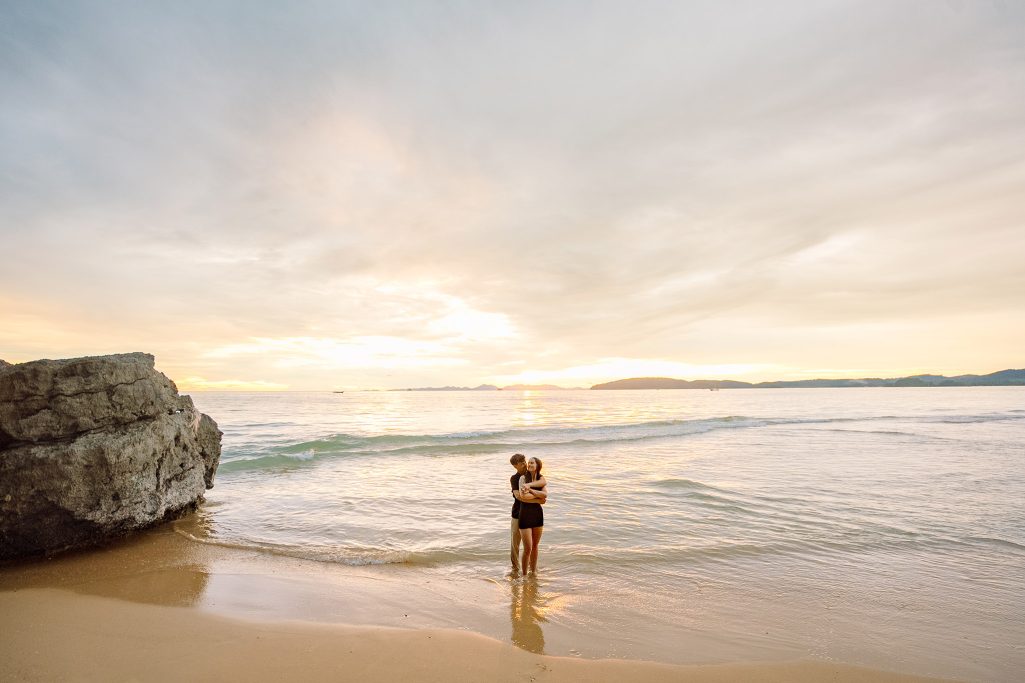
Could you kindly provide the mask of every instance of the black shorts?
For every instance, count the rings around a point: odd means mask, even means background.
[[[543,527],[543,509],[541,505],[536,503],[522,503],[519,518],[519,529],[525,529]]]

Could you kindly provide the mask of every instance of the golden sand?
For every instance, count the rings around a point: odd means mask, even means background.
[[[620,660],[594,660],[536,655],[483,636],[455,630],[370,628],[295,622],[253,622],[207,614],[194,609],[146,605],[52,589],[27,589],[0,593],[3,637],[0,641],[0,678],[6,681],[89,680],[102,681],[220,681],[231,680],[264,681],[296,680],[311,681],[506,681],[520,683],[527,681],[672,681],[715,682],[737,681],[780,682],[788,681],[887,682],[931,680],[821,662],[699,666],[679,666]]]

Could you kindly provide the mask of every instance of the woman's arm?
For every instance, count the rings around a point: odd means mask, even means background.
[[[523,502],[534,502],[544,504],[547,498],[547,491],[545,488],[537,489],[531,489],[524,475],[521,475],[519,482],[519,495],[516,497]],[[546,482],[543,477],[536,481],[531,483],[539,483],[543,486],[546,486]]]
[[[521,493],[517,492],[515,497],[522,502],[544,504],[547,499],[547,491],[541,490],[534,491],[532,490],[525,493]]]
[[[542,490],[546,487],[547,483],[543,476],[536,480],[531,482],[528,482],[525,475],[521,475],[519,482],[519,488],[522,493],[535,492],[538,490]]]

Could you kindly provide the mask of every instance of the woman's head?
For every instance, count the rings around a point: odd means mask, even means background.
[[[532,457],[527,460],[527,471],[531,476],[531,481],[537,480],[541,475],[543,463],[538,457]]]

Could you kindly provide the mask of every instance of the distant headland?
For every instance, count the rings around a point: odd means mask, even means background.
[[[950,387],[973,386],[1025,386],[1025,369],[1008,369],[984,375],[962,375],[949,377],[935,374],[923,374],[897,378],[823,379],[770,381],[755,383],[731,380],[686,380],[662,377],[645,377],[616,380],[591,386],[591,390],[672,389],[702,389],[706,390],[764,388],[837,388],[860,387]],[[549,384],[518,384],[501,387],[489,384],[482,384],[474,387],[454,386],[391,389],[387,391],[423,391],[427,392],[478,391],[544,391],[582,389],[586,387],[565,387]]]
[[[670,389],[707,389],[788,388],[835,388],[858,387],[949,387],[972,386],[1025,386],[1025,369],[1008,369],[984,375],[963,375],[948,377],[941,375],[925,374],[896,378],[824,379],[782,381],[772,381],[756,383],[728,380],[686,380],[657,377],[630,378],[594,385],[591,390]]]
[[[476,387],[461,387],[455,386],[433,387],[406,388],[404,389],[392,389],[388,391],[494,391],[499,390],[499,386],[483,384]]]

